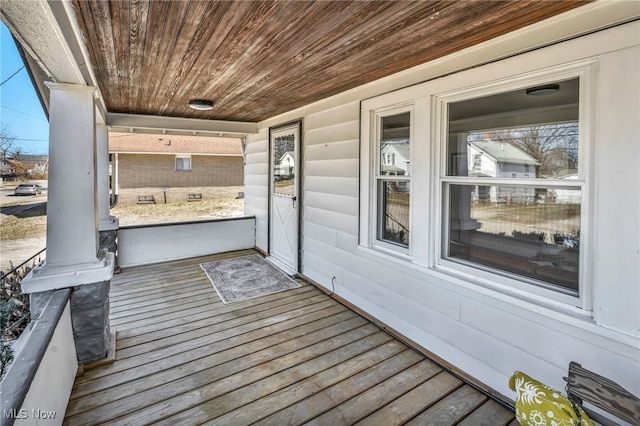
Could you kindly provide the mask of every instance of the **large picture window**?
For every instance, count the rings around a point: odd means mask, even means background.
[[[447,132],[444,143],[445,169],[441,176],[444,216],[443,258],[571,294],[578,294],[580,265],[582,209],[585,180],[581,163],[579,108],[580,102],[580,77],[557,80],[505,92],[444,102]]]
[[[410,150],[411,136],[411,112],[404,109],[376,115],[377,136],[375,152],[376,169],[374,190],[377,207],[375,233],[377,242],[391,248],[408,249],[410,242],[410,198],[411,154]]]

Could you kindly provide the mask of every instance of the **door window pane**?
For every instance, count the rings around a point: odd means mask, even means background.
[[[274,138],[273,155],[273,189],[274,193],[281,195],[291,196],[295,196],[294,178],[295,176],[295,134],[280,136]]]

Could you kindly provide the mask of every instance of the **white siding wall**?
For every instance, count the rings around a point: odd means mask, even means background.
[[[245,203],[245,216],[256,216],[256,234],[255,241],[256,247],[266,251],[268,247],[268,210],[269,188],[269,135],[268,128],[263,128],[257,135],[253,135],[248,137],[245,149],[245,177],[244,181]]]
[[[323,268],[321,264],[307,260],[307,256],[325,252],[324,245],[337,250],[341,241],[349,241],[348,245],[353,247],[357,242],[359,203],[359,102],[352,102],[336,108],[332,108],[306,116],[304,121],[303,216],[303,260],[301,268],[303,274],[326,285],[336,276],[336,280],[341,280],[341,275],[336,268]]]
[[[593,271],[595,279],[593,320],[477,286],[468,282],[363,249],[358,246],[359,200],[359,105],[361,100],[473,65],[482,57],[486,60],[526,43],[544,43],[547,33],[556,37],[584,17],[565,17],[508,37],[506,44],[503,38],[444,60],[405,72],[259,124],[262,131],[258,136],[247,139],[246,213],[257,216],[258,246],[266,250],[267,220],[267,127],[303,118],[303,174],[302,273],[339,295],[438,355],[506,395],[513,397],[507,386],[507,379],[517,368],[559,389],[565,388],[562,378],[572,360],[609,377],[636,394],[640,394],[640,268],[640,200],[638,162],[640,155],[638,127],[638,78],[640,74],[637,43],[640,24],[636,22],[571,41],[573,52],[582,52],[586,56],[615,49],[608,38],[613,33],[635,46],[601,55],[601,66],[597,76],[596,177],[596,196],[592,209],[597,231]],[[428,221],[429,211],[422,218],[413,217],[413,223]]]

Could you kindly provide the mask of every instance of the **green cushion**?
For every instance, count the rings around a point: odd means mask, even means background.
[[[578,426],[578,417],[573,408],[571,403],[563,393],[547,386],[517,370],[509,380],[509,387],[516,392],[516,419],[521,425],[536,426]],[[581,426],[595,426],[581,407],[577,407],[581,414]]]

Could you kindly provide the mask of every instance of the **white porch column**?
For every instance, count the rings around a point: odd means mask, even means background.
[[[50,129],[49,152],[50,164],[48,185],[49,189],[47,224],[47,263],[52,266],[95,262],[98,249],[98,231],[96,221],[96,157],[94,96],[95,88],[85,86],[62,84],[46,84],[50,89]]]
[[[97,154],[97,174],[98,196],[98,207],[99,231],[108,231],[118,228],[119,222],[117,218],[110,215],[110,204],[108,156],[108,127],[105,125],[96,125],[96,132]]]
[[[114,216],[110,215],[109,168],[108,137],[108,126],[99,124],[96,127],[97,158],[98,212],[99,234],[99,247],[115,255],[115,270],[119,272],[117,254],[117,233],[119,226],[119,220]]]
[[[98,231],[97,208],[95,115],[94,98],[95,88],[81,85],[46,83],[50,90],[49,178],[48,184],[47,231],[47,259],[23,280],[22,288],[26,294],[108,280],[112,277],[114,264],[113,255],[108,256],[105,250],[98,250]]]

